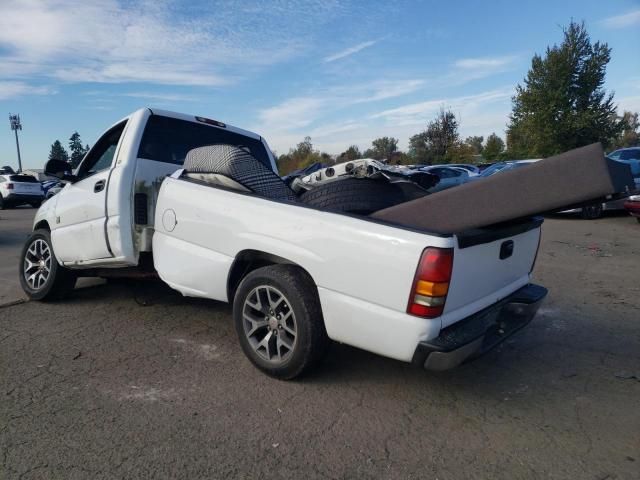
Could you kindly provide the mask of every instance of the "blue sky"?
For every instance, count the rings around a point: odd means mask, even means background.
[[[606,87],[615,92],[619,109],[640,110],[640,2],[628,0],[597,1],[461,2],[423,1],[340,2],[331,0],[153,1],[120,0],[80,1],[66,0],[2,0],[0,8],[0,111],[22,115],[21,145],[25,167],[42,167],[54,139],[66,142],[73,131],[78,129],[85,143],[92,143],[108,126],[135,109],[148,106],[208,116],[262,134],[279,154],[309,135],[316,146],[335,155],[354,143],[365,149],[374,138],[385,135],[396,136],[405,149],[409,136],[421,130],[441,106],[451,108],[459,117],[462,135],[503,135],[515,85],[524,78],[533,54],[562,39],[561,27],[572,19],[585,21],[593,40],[606,41],[613,50]],[[14,140],[7,118],[0,130],[0,165],[17,165]]]

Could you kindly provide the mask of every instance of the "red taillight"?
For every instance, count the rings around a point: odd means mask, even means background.
[[[423,251],[415,276],[407,308],[407,313],[418,316],[432,318],[440,316],[443,312],[452,272],[453,260],[453,249],[430,247]]]
[[[7,189],[11,190],[14,189],[14,184],[10,183],[7,183],[6,185]]]

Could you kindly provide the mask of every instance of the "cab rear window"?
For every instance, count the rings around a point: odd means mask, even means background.
[[[24,183],[39,183],[37,179],[35,177],[28,175],[10,175],[9,178],[10,181]]]
[[[138,152],[138,158],[154,160],[178,165],[182,165],[188,152],[192,149],[203,146],[219,144],[228,144],[248,149],[255,158],[271,169],[271,163],[265,148],[260,140],[244,136],[219,127],[157,115],[152,115],[147,121]]]

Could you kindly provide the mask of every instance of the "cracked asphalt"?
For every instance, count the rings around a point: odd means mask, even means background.
[[[640,479],[640,227],[633,218],[617,215],[594,221],[555,217],[547,220],[534,277],[551,291],[541,311],[531,325],[482,358],[449,372],[433,373],[342,345],[333,345],[325,363],[314,374],[296,382],[275,381],[256,371],[241,353],[231,321],[229,305],[183,297],[157,282],[127,282],[100,284],[77,289],[68,301],[50,304],[32,302],[0,307],[0,479],[241,478],[616,479]],[[6,304],[21,297],[16,281],[17,258],[35,209],[0,211],[0,303]]]

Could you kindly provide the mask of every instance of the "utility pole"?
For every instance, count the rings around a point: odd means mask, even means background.
[[[22,127],[19,115],[15,114],[16,115],[9,114],[11,129],[15,134],[16,144],[18,159],[18,173],[22,172],[21,158],[20,151],[18,136],[18,130],[22,130]]]

